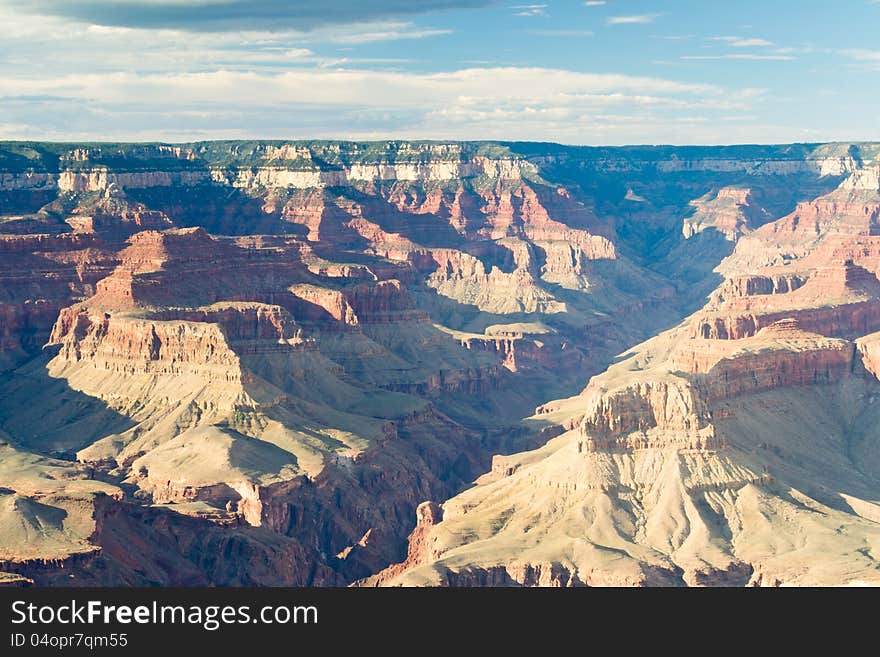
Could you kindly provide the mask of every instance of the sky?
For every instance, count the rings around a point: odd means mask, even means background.
[[[210,139],[404,139],[542,141],[591,145],[776,143],[880,140],[880,0],[665,0],[509,0],[15,0],[0,0],[0,138],[64,141],[188,141]]]

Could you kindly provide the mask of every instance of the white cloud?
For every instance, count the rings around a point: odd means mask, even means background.
[[[284,26],[215,31],[98,26],[56,17],[35,17],[12,11],[0,0],[0,24],[5,29],[0,49],[0,136],[7,138],[59,139],[178,140],[221,138],[348,138],[527,139],[584,143],[787,141],[797,137],[801,128],[780,126],[767,119],[782,107],[781,96],[725,87],[729,82],[694,84],[654,76],[600,75],[550,67],[494,66],[520,56],[498,49],[488,61],[456,64],[454,60],[432,61],[426,48],[408,47],[401,56],[423,57],[421,62],[394,56],[398,51],[359,56],[361,44],[439,38],[450,32],[442,25],[393,19],[297,31]],[[790,60],[806,50],[779,49],[742,37],[726,37],[684,59]],[[554,30],[538,19],[522,19],[521,36],[552,37],[588,38],[589,31],[562,24]],[[861,70],[880,70],[880,50],[815,51],[850,58],[850,65]],[[866,121],[850,123],[851,134],[822,134],[822,138],[867,139],[880,137]],[[714,67],[674,61],[675,67],[705,73],[704,81],[726,80]],[[662,14],[611,17],[610,24],[638,24],[652,21]],[[548,4],[505,6],[500,11],[551,11]],[[795,123],[808,124],[808,112],[797,107]],[[707,38],[693,36],[691,43],[708,46]],[[430,73],[442,66],[467,68]],[[730,30],[750,35],[743,27]]]
[[[837,52],[847,58],[854,60],[849,66],[854,69],[871,72],[875,72],[880,71],[880,50],[860,49],[845,49]]]
[[[587,7],[593,7],[602,6],[607,4],[606,0],[590,0],[583,2],[583,5]]]
[[[505,67],[491,68],[470,68],[457,71],[425,74],[400,72],[335,69],[298,69],[277,73],[227,70],[187,73],[141,74],[127,72],[99,73],[32,79],[0,78],[0,86],[5,93],[23,95],[46,94],[64,95],[78,99],[111,102],[135,102],[152,98],[171,103],[232,101],[245,105],[292,101],[313,103],[387,106],[391,104],[420,106],[436,102],[461,102],[465,99],[479,99],[489,102],[554,102],[567,95],[611,93],[722,96],[722,90],[712,85],[684,83],[664,79],[611,74],[580,73],[560,69]]]
[[[861,61],[876,61],[880,62],[880,50],[856,49],[846,49],[839,52],[848,57]],[[876,1],[880,4],[880,0]]]
[[[713,85],[685,83],[660,78],[580,73],[560,69],[476,66],[440,73],[364,69],[371,64],[395,65],[403,60],[358,57],[355,52],[339,57],[339,49],[380,40],[429,38],[440,31],[403,21],[386,21],[301,32],[295,31],[185,32],[180,30],[90,26],[54,18],[39,19],[5,14],[0,8],[0,23],[9,29],[0,45],[0,86],[3,132],[5,138],[165,140],[260,137],[366,137],[534,139],[580,141],[611,139],[600,127],[612,106],[617,116],[632,115],[634,124],[654,125],[657,113],[671,120],[672,113],[732,112],[723,90]],[[587,31],[560,29],[552,36],[587,37]],[[617,142],[631,139],[620,133]]]
[[[713,37],[712,40],[725,42],[734,47],[770,47],[775,45],[774,43],[765,39],[734,36],[721,36],[717,37]]]
[[[305,32],[295,31],[186,32],[174,29],[145,29],[88,25],[50,17],[38,19],[6,12],[0,6],[0,25],[4,26],[4,37],[0,42],[0,61],[4,61],[4,70],[14,70],[21,77],[75,73],[98,73],[122,70],[146,72],[192,72],[218,69],[255,70],[285,70],[293,66],[325,66],[383,64],[394,65],[412,60],[384,57],[363,58],[349,53],[340,58],[340,46],[352,47],[371,43],[435,38],[450,34],[449,30],[418,26],[410,22],[390,21],[344,25]]]
[[[401,24],[399,29],[389,29],[373,31],[364,31],[348,34],[342,33],[328,37],[329,42],[344,44],[361,44],[382,41],[423,39],[429,37],[452,34],[452,30],[446,29],[413,29],[412,24]]]
[[[447,9],[466,9],[486,6],[491,0],[372,0],[322,0],[318,2],[279,0],[84,0],[77,2],[66,0],[0,0],[0,11],[7,8],[22,14],[89,24],[150,29],[174,29],[217,32],[223,31],[300,29],[309,30],[322,26],[386,20],[397,17]]]
[[[795,57],[788,55],[772,55],[745,53],[735,53],[733,54],[711,55],[698,55],[682,56],[681,60],[739,60],[762,61],[788,61],[795,60]]]
[[[547,4],[532,4],[528,5],[515,5],[510,7],[510,9],[515,10],[514,15],[527,17],[530,16],[546,16],[546,10],[548,6]]]
[[[657,14],[642,14],[638,15],[626,15],[609,17],[606,22],[610,25],[637,24],[649,24],[654,22],[658,16]]]
[[[190,139],[214,137],[347,138],[387,137],[424,138],[540,139],[553,141],[622,143],[667,132],[657,126],[676,125],[689,117],[723,115],[750,110],[750,98],[710,85],[685,83],[659,78],[583,73],[548,68],[486,67],[427,74],[404,72],[308,68],[278,72],[218,71],[186,73],[130,73],[73,74],[35,79],[0,78],[7,110],[13,107],[7,97],[46,98],[44,103],[25,102],[4,121],[16,126],[6,138],[79,139]]]

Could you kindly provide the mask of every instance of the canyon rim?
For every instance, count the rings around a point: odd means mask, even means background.
[[[0,597],[102,596],[109,605],[193,600],[196,612],[223,604],[256,612],[224,625],[224,637],[271,645],[320,599],[323,638],[370,636],[388,620],[430,631],[497,614],[505,625],[581,626],[565,617],[587,607],[643,618],[666,606],[696,626],[717,627],[650,597],[694,594],[634,588],[872,587],[880,585],[880,109],[880,1],[541,0],[527,3],[486,0],[0,0],[0,443]],[[43,632],[68,636],[37,617],[9,629],[12,650]],[[141,649],[185,629],[155,621],[129,637]],[[204,652],[242,652],[193,622]],[[123,621],[80,628],[89,636],[132,629]],[[256,614],[259,599],[278,612],[294,621],[271,622]],[[478,591],[474,588],[605,588],[595,591]],[[635,595],[646,611],[610,600]],[[420,595],[465,602],[416,604]]]
[[[880,316],[880,146],[866,142],[776,146],[594,148],[506,142],[333,142],[228,141],[173,144],[0,143],[0,365],[0,567],[5,584],[144,586],[853,585],[879,582],[880,474],[878,351]]]

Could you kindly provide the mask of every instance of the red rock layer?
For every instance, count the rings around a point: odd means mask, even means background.
[[[726,279],[713,293],[711,298],[714,303],[723,303],[727,300],[734,298],[774,294],[783,294],[794,291],[803,285],[806,277],[795,274],[789,274],[751,275],[747,274]]]
[[[0,358],[3,353],[35,353],[42,347],[61,308],[94,293],[98,281],[109,273],[115,262],[114,255],[101,240],[93,236],[63,235],[56,236],[42,235],[10,236],[0,236]]]
[[[712,410],[716,403],[763,391],[786,387],[831,384],[852,373],[857,352],[851,342],[826,338],[805,332],[794,320],[784,320],[761,331],[754,337],[733,341],[687,338],[679,340],[669,357],[669,369],[642,373],[631,382],[609,389],[604,376],[597,377],[584,391],[585,412],[579,424],[590,450],[620,448],[632,449],[651,446],[653,439],[647,437],[647,431],[658,430],[672,432],[692,448],[706,449],[715,445],[712,428]]]
[[[729,290],[736,290],[739,278],[724,285],[712,298],[706,310],[694,316],[690,323],[690,336],[708,339],[737,340],[755,335],[760,330],[782,319],[795,318],[802,330],[831,337],[864,335],[880,328],[880,283],[873,273],[848,260],[816,268],[805,284],[788,293],[778,293],[735,296],[729,294]],[[784,282],[777,280],[775,284],[790,289],[795,278]],[[765,289],[774,284],[762,278],[757,279]]]
[[[430,529],[443,519],[443,511],[441,506],[433,502],[428,501],[420,504],[416,509],[416,526],[408,537],[408,549],[406,558],[401,562],[390,566],[376,575],[361,583],[361,585],[372,586],[379,586],[413,567],[429,561],[438,555],[432,553],[430,541]]]
[[[242,376],[237,355],[230,349],[222,332],[216,324],[174,321],[161,322],[130,318],[114,318],[107,314],[93,314],[77,308],[63,310],[49,343],[61,346],[59,358],[70,363],[87,361],[97,368],[130,374],[146,373],[155,374],[192,374],[208,380],[241,381]]]

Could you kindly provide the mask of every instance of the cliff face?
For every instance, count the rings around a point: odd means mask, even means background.
[[[95,314],[73,307],[62,310],[48,344],[61,346],[54,362],[69,364],[89,362],[94,368],[132,374],[192,374],[204,380],[220,379],[228,382],[241,381],[239,353],[243,355],[270,354],[287,350],[300,345],[306,346],[288,313],[279,307],[241,304],[234,306],[213,306],[198,310],[158,313],[162,320],[147,320],[112,316],[106,313]]]
[[[559,429],[544,433],[557,436],[535,451],[496,458],[493,469],[473,488],[442,504],[442,522],[415,529],[408,559],[367,581],[385,585],[749,585],[878,583],[878,560],[858,546],[877,542],[879,480],[876,419],[877,365],[875,314],[880,292],[870,233],[875,189],[872,175],[858,172],[828,197],[837,199],[864,185],[872,191],[854,204],[822,201],[812,205],[824,218],[798,239],[804,208],[752,233],[719,269],[727,274],[704,308],[678,326],[638,346],[592,381],[578,397],[545,405],[530,422]],[[764,240],[760,260],[751,259],[755,240]],[[775,263],[782,252],[788,264],[782,269]]]
[[[481,176],[512,179],[556,165],[570,163],[586,170],[619,173],[649,170],[668,174],[682,172],[745,172],[755,175],[783,175],[804,172],[825,176],[846,176],[865,167],[876,154],[876,144],[842,144],[777,146],[597,148],[526,144],[489,144],[418,142],[366,142],[208,142],[174,145],[128,144],[105,144],[94,146],[10,143],[5,145],[13,165],[0,176],[4,189],[55,186],[63,173],[63,187],[70,187],[79,179],[100,187],[120,179],[133,182],[128,186],[168,184],[168,172],[189,173],[206,171],[219,181],[260,180],[260,170],[323,174],[332,187],[347,181],[386,181],[390,180],[435,181]],[[321,178],[305,178],[302,187],[316,187]]]
[[[689,149],[593,149],[521,144],[219,142],[177,145],[0,145],[0,344],[0,570],[18,582],[144,585],[338,585],[352,582],[505,585],[808,583],[791,573],[816,558],[809,548],[796,557],[762,533],[765,524],[790,541],[834,546],[819,584],[866,577],[872,558],[852,546],[875,536],[863,521],[875,514],[872,386],[876,385],[880,292],[875,145],[847,145]],[[788,486],[822,515],[812,526],[783,492]],[[821,426],[827,437],[795,437],[805,426]],[[830,466],[813,485],[816,453]],[[861,457],[859,475],[841,453]],[[722,248],[705,248],[710,235],[721,236]],[[807,425],[791,419],[811,412]]]
[[[729,241],[734,241],[751,230],[773,219],[772,214],[760,204],[760,199],[756,198],[752,190],[734,187],[725,187],[692,202],[693,212],[684,219],[682,233],[685,239],[689,239],[695,235],[706,230],[714,230],[720,233]]]
[[[725,298],[717,295],[707,309],[692,320],[690,335],[718,339],[738,339],[755,335],[759,330],[785,318],[794,318],[805,330],[829,336],[853,336],[873,332],[878,321],[880,284],[873,273],[848,260],[833,262],[816,268],[810,275],[805,284],[786,294],[761,294]]]
[[[47,340],[49,332],[61,308],[93,293],[97,284],[115,265],[116,257],[111,248],[93,236],[51,235],[0,235],[0,369],[16,364],[37,353]]]

